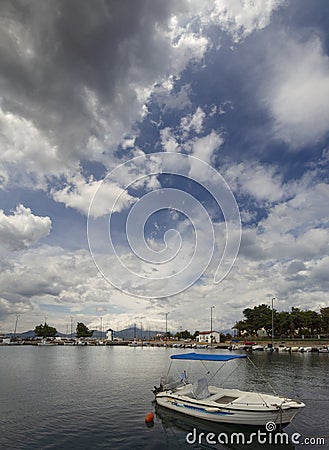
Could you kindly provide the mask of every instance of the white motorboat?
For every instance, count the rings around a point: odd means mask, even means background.
[[[329,347],[325,346],[322,346],[324,347],[318,349],[318,352],[321,353],[329,353]]]
[[[162,407],[194,417],[210,421],[244,425],[264,426],[269,422],[285,425],[291,422],[295,416],[305,405],[301,401],[275,395],[266,394],[259,392],[251,392],[212,386],[208,385],[206,378],[202,378],[193,384],[189,382],[185,371],[180,376],[178,380],[169,383],[169,372],[158,388],[154,386],[155,402]],[[204,361],[223,362],[247,357],[247,355],[188,353],[171,355],[171,360],[200,361],[204,365]]]
[[[57,343],[52,341],[49,341],[45,339],[41,339],[43,340],[37,343],[39,344],[36,345],[41,346],[53,346],[57,345]]]
[[[262,351],[264,350],[264,346],[259,344],[254,344],[256,345],[252,345],[252,351]]]
[[[302,353],[307,353],[312,352],[312,347],[308,346],[306,347],[299,347],[299,350],[298,351]]]

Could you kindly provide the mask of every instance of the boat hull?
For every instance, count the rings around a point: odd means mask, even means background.
[[[161,392],[156,395],[156,403],[160,406],[164,408],[197,418],[213,422],[254,426],[264,426],[269,422],[273,422],[276,424],[285,425],[289,424],[304,405],[303,403],[293,400],[289,400],[286,405],[279,407],[274,404],[232,404],[222,406],[211,401],[205,401],[193,399],[187,396],[169,392]],[[277,399],[278,404],[282,403],[285,399],[271,396],[271,399]]]

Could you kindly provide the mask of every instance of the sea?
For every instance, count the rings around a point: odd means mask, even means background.
[[[302,400],[306,405],[291,424],[282,430],[268,430],[266,438],[250,441],[251,428],[207,423],[155,407],[152,388],[168,370],[171,354],[188,352],[192,350],[151,347],[95,346],[4,346],[0,348],[0,450],[54,449],[59,450],[109,449],[113,450],[222,449],[329,449],[329,389],[328,384],[329,354],[305,353],[279,353],[255,352],[247,359],[225,363],[225,369],[216,375],[226,386],[268,392],[272,389],[278,393]],[[193,362],[187,367],[171,368],[175,377],[183,370],[193,371]],[[274,437],[278,431],[287,434],[287,441],[275,441]],[[144,419],[149,412],[155,413],[154,422],[147,424]],[[206,364],[195,372],[213,370]],[[245,441],[236,441],[239,432],[246,436]],[[216,350],[200,350],[201,352],[229,352]],[[325,441],[318,441],[323,436]]]

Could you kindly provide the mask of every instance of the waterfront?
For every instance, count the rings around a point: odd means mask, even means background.
[[[147,428],[144,423],[145,413],[154,410],[152,388],[166,371],[171,353],[187,352],[192,350],[156,348],[56,346],[35,347],[9,346],[0,348],[1,362],[0,368],[1,390],[1,423],[0,448],[11,450],[30,449],[88,449],[101,448],[122,450],[130,448],[143,449],[210,448],[222,449],[231,448],[220,444],[209,446],[209,444],[191,445],[186,443],[186,434],[196,424],[158,411],[153,428]],[[304,353],[282,354],[263,352],[250,356],[277,392],[305,399],[306,407],[285,430],[291,434],[297,431],[304,437],[329,435],[328,425],[329,421],[327,376],[329,363],[329,354]],[[242,371],[234,373],[230,383],[238,383],[241,388],[257,388],[260,379],[246,366]],[[307,446],[294,446],[290,444],[281,448],[292,449],[307,448]],[[328,444],[319,448],[329,448]]]

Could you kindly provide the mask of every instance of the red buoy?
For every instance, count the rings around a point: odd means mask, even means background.
[[[145,421],[147,423],[152,423],[154,420],[154,416],[153,412],[150,412],[146,414]]]

